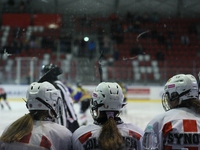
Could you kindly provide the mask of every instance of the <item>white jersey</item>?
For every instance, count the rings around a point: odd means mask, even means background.
[[[18,142],[8,143],[2,143],[4,142],[0,141],[0,150],[25,150],[36,150],[40,149],[47,150],[45,149],[52,150],[70,150],[72,145],[71,146],[71,141],[72,133],[65,127],[53,122],[49,121],[35,121],[34,119],[33,128],[33,129],[31,133],[23,138]]]
[[[82,126],[75,131],[72,136],[72,138],[73,150],[99,150],[98,145],[98,139],[101,129],[102,126],[101,125],[89,124],[91,125],[83,126]],[[142,148],[142,143],[143,130],[136,126],[131,123],[121,123],[123,124],[118,124],[117,126],[123,138],[124,142],[126,146],[129,150],[141,150]]]
[[[73,101],[70,95],[70,93],[68,89],[61,81],[58,80],[53,83],[53,85],[57,88],[55,89],[59,89],[61,93],[62,98],[64,107],[63,112],[64,115],[62,115],[62,122],[61,124],[66,127],[71,131],[73,132],[73,131],[79,127],[78,122],[77,116],[75,110],[74,111]]]
[[[195,113],[193,110],[183,107],[185,108],[180,108],[172,109],[155,117],[153,120],[148,123],[147,127],[150,126],[149,125],[153,127],[153,129],[157,136],[158,144],[158,150],[180,150],[184,148],[188,150],[200,150],[200,115]],[[150,140],[145,138],[145,136],[143,138],[145,141]],[[147,129],[147,128],[145,130],[146,134]]]

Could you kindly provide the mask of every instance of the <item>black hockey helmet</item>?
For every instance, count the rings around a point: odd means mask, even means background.
[[[57,66],[53,64],[46,64],[48,65],[43,65],[41,71],[42,75],[43,75],[49,71],[50,70],[54,68],[55,67]]]
[[[41,70],[42,76],[39,81],[40,82],[48,81],[51,82],[55,80],[57,80],[57,76],[63,73],[62,69],[59,67],[53,64],[49,64],[47,65],[43,65]]]

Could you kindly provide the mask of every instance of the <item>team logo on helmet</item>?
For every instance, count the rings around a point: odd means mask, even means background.
[[[175,84],[170,84],[172,85],[168,85],[168,88],[174,88],[175,86]]]
[[[94,98],[95,97],[97,97],[99,96],[95,93],[93,93]]]

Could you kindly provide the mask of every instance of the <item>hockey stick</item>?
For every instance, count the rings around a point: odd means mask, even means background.
[[[47,72],[39,79],[38,83],[41,83],[45,81],[49,81],[49,78],[56,77],[61,74],[63,73],[62,69],[58,67],[55,67],[53,68]]]
[[[100,82],[104,81],[103,80],[102,75],[102,68],[101,59],[103,55],[104,51],[105,50],[102,50],[98,61],[98,66],[100,77]]]

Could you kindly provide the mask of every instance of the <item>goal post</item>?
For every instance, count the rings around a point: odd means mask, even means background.
[[[22,79],[25,80],[29,80],[29,84],[30,83],[34,82],[34,74],[37,73],[38,73],[37,70],[36,63],[38,59],[39,58],[33,57],[16,57],[16,64],[17,62],[16,69],[16,84],[20,84],[23,83]],[[39,75],[38,76],[39,78]]]

